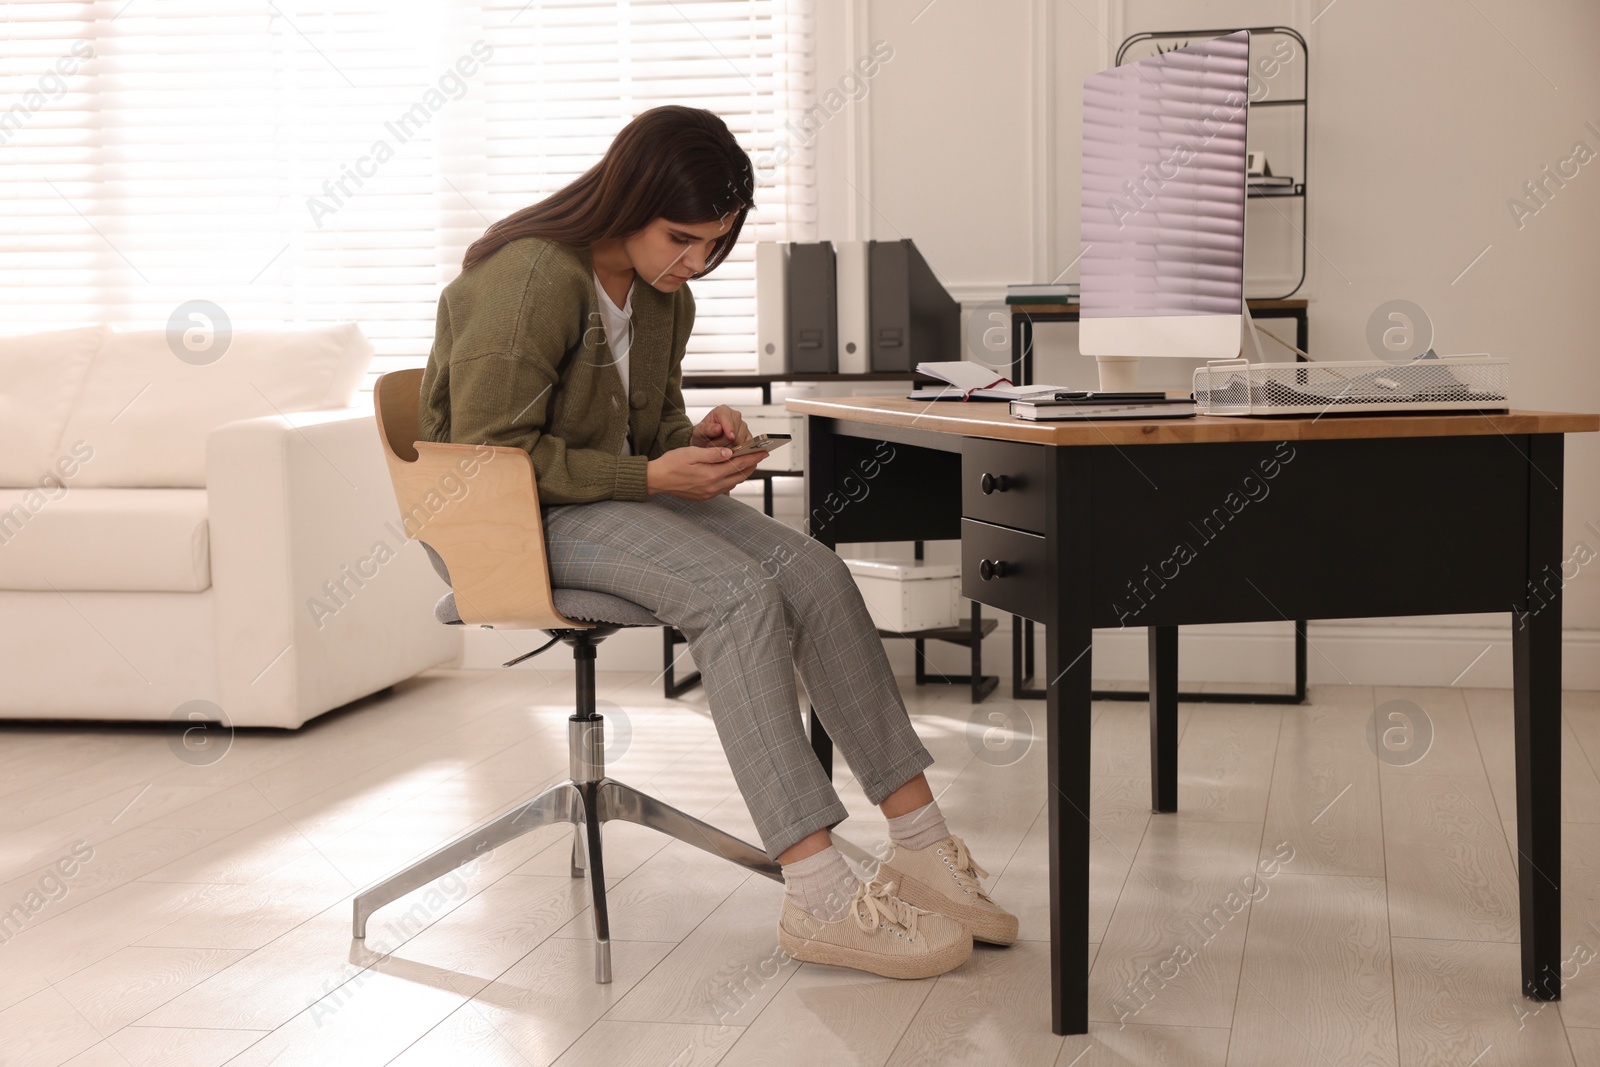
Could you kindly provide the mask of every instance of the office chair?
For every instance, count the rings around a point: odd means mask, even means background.
[[[354,897],[353,937],[363,939],[368,918],[381,907],[475,859],[479,854],[541,827],[567,822],[574,824],[571,877],[588,876],[593,903],[596,983],[611,982],[609,924],[605,896],[601,825],[616,818],[639,823],[781,882],[780,866],[759,849],[604,774],[604,718],[596,712],[594,667],[598,643],[624,627],[667,625],[636,603],[600,592],[551,587],[534,471],[529,455],[521,448],[418,441],[418,407],[422,370],[410,369],[382,374],[375,387],[375,418],[403,522],[423,544],[436,570],[452,589],[433,608],[440,623],[506,629],[542,629],[552,636],[548,643],[505,664],[507,668],[562,641],[572,648],[576,671],[576,711],[568,720],[570,777],[363,891]]]

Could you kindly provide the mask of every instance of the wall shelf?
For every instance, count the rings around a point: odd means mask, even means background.
[[[1291,39],[1297,43],[1304,66],[1302,78],[1305,89],[1301,96],[1247,101],[1248,108],[1300,107],[1301,111],[1300,145],[1301,163],[1296,185],[1282,187],[1282,191],[1265,189],[1247,190],[1247,199],[1293,199],[1301,204],[1301,225],[1297,228],[1300,239],[1300,275],[1293,287],[1286,292],[1266,299],[1288,299],[1304,285],[1307,264],[1308,228],[1306,214],[1309,202],[1306,191],[1306,180],[1308,176],[1309,52],[1304,36],[1289,26],[1262,26],[1225,29],[1208,29],[1141,32],[1128,37],[1119,45],[1114,65],[1121,67],[1131,51],[1142,44],[1180,40],[1202,40],[1248,30],[1253,44],[1257,36],[1276,36]],[[1256,70],[1252,59],[1251,84],[1259,86]]]

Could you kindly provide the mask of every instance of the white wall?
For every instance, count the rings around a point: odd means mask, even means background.
[[[1199,3],[1166,0],[820,0],[816,82],[819,100],[882,41],[894,51],[871,78],[844,85],[817,137],[820,239],[911,237],[969,314],[968,340],[978,344],[1009,282],[1054,280],[1077,257],[1078,148],[1082,77],[1110,65],[1118,43],[1138,31],[1282,24],[1298,28],[1310,45],[1311,95],[1305,284],[1296,295],[1310,300],[1311,352],[1329,358],[1367,358],[1367,318],[1386,299],[1408,298],[1429,312],[1441,353],[1481,351],[1512,357],[1513,402],[1534,409],[1600,411],[1600,349],[1586,324],[1600,273],[1600,154],[1519,227],[1506,202],[1582,143],[1600,153],[1600,71],[1591,58],[1600,39],[1600,6],[1583,0],[1541,5],[1537,15],[1509,0],[1299,3]],[[1509,613],[1500,615],[1312,623],[1311,679],[1369,684],[1510,684]],[[1600,551],[1600,435],[1573,435],[1567,442],[1565,548],[1578,551],[1565,591],[1567,686],[1600,689],[1600,558],[1580,568],[1575,561]],[[1183,682],[1283,682],[1292,664],[1288,626],[1281,623],[1185,630]],[[1251,204],[1251,295],[1281,294],[1281,252],[1299,244],[1287,224]],[[1075,352],[1076,327],[1050,324],[1037,332],[1037,380],[1092,385],[1094,364]],[[1096,637],[1096,677],[1143,679],[1143,634],[1109,632]],[[659,635],[652,631],[615,637],[600,660],[606,669],[659,669]],[[1146,384],[1186,388],[1192,363],[1146,361]],[[1003,624],[986,649],[986,670],[1009,672],[1009,637]],[[469,634],[467,665],[489,665],[505,646],[498,634],[493,652]],[[963,649],[938,645],[932,655],[940,670],[964,670]],[[780,491],[779,515],[799,522],[798,484]],[[903,674],[911,671],[908,643],[891,641],[890,657]],[[1388,537],[1383,515],[1372,515],[1372,537]],[[953,559],[951,545],[933,545],[929,558]],[[1429,566],[1427,546],[1411,546],[1420,569]],[[1284,321],[1267,326],[1293,337]]]
[[[1083,76],[1109,66],[1122,39],[1145,30],[1289,24],[1306,37],[1311,55],[1306,281],[1296,295],[1310,300],[1311,352],[1335,358],[1371,358],[1364,335],[1369,315],[1386,300],[1408,298],[1429,312],[1439,352],[1485,352],[1512,357],[1513,402],[1529,409],[1600,411],[1600,353],[1586,324],[1600,266],[1600,72],[1591,59],[1600,38],[1600,6],[1578,2],[1529,8],[1500,0],[1465,6],[1434,0],[1398,5],[1336,0],[1334,4],[1087,0],[854,0],[823,5],[818,85],[881,39],[895,50],[865,95],[820,132],[820,237],[914,238],[950,290],[983,320],[1010,282],[1054,280],[1077,257],[1079,111]],[[1508,614],[1313,624],[1313,678],[1445,684],[1482,685],[1510,683]],[[1565,549],[1577,552],[1565,590],[1568,684],[1600,687],[1600,559],[1581,567],[1575,561],[1600,552],[1600,434],[1567,438]],[[1301,218],[1285,203],[1251,204],[1252,295],[1279,295],[1288,287],[1272,268]],[[1184,666],[1242,680],[1283,676],[1260,670],[1256,657],[1280,626],[1213,628],[1204,654]],[[1067,384],[1094,383],[1094,363],[1076,354],[1076,326],[1048,324],[1037,332],[1036,379]],[[1581,142],[1598,155],[1518,229],[1506,201]],[[1146,361],[1146,382],[1186,388],[1191,363]],[[1372,536],[1385,538],[1384,516],[1373,515]],[[1414,546],[1420,569],[1428,566],[1427,546]],[[1292,340],[1288,322],[1267,324]],[[1292,61],[1281,76],[1297,88]],[[1262,213],[1283,206],[1287,220]]]

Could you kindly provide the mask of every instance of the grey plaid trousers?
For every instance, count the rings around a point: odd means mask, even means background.
[[[846,567],[833,551],[785,524],[725,495],[698,502],[658,494],[643,502],[605,501],[543,509],[552,585],[606,592],[639,604],[685,633],[701,675],[720,740],[768,855],[773,859],[810,833],[839,824],[848,813],[812,751],[803,725],[794,676],[797,667],[820,720],[873,805],[934,762],[913,729],[872,620]]]

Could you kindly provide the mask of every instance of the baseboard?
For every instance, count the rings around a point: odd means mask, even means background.
[[[1512,621],[1508,611],[1502,625],[1448,626],[1363,621],[1309,622],[1307,629],[1307,673],[1309,684],[1347,684],[1369,686],[1458,686],[1474,688],[1509,688],[1512,683]],[[1293,631],[1290,623],[1189,627],[1180,632],[1180,677],[1183,683],[1290,683],[1293,677]],[[1146,676],[1146,639],[1143,631],[1096,633],[1096,675],[1118,680],[1143,680]],[[1563,640],[1563,689],[1600,690],[1600,632],[1568,630]]]
[[[1311,622],[1308,627],[1308,678],[1311,684],[1508,688],[1511,684],[1511,614],[1506,613],[1495,625],[1444,626],[1385,621]],[[1187,627],[1180,634],[1180,681],[1185,687],[1206,684],[1291,685],[1293,680],[1293,632],[1289,622]],[[1143,629],[1096,631],[1093,654],[1095,679],[1108,683],[1146,681],[1146,637]],[[661,671],[663,637],[656,627],[620,631],[606,641],[597,664],[600,671]],[[467,630],[459,668],[494,668],[548,640],[542,632]],[[1563,689],[1600,691],[1600,631],[1568,630],[1563,643]],[[1009,681],[1011,674],[1010,616],[984,641],[984,671]],[[967,649],[941,642],[927,642],[927,667],[933,673],[964,674],[970,663]],[[886,638],[885,647],[896,675],[904,678],[914,674],[912,641]],[[570,670],[570,658],[558,648],[518,666],[550,673]],[[1042,628],[1036,628],[1036,676],[1044,675]],[[679,671],[694,669],[686,646],[679,646]]]

